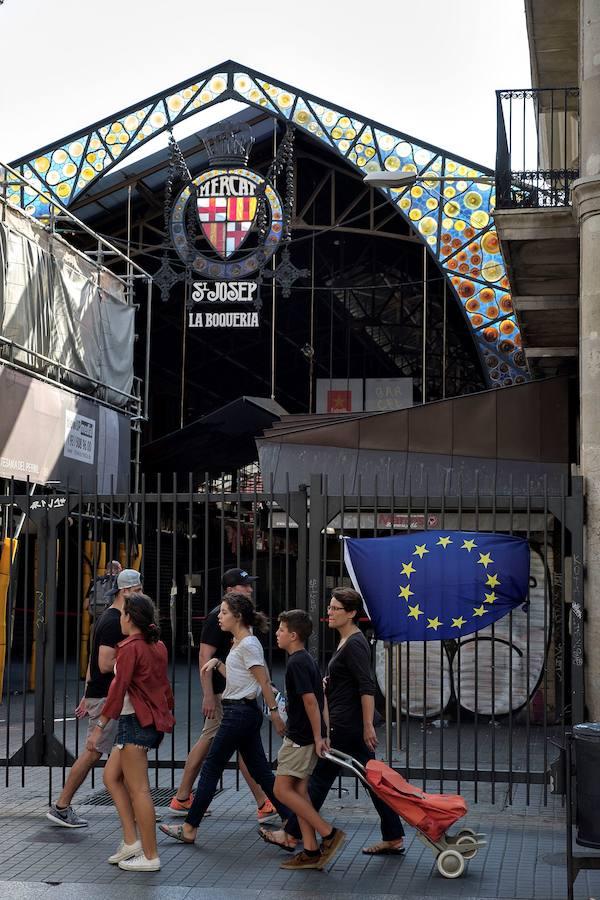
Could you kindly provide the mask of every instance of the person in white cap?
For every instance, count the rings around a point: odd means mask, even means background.
[[[87,672],[84,696],[74,712],[78,718],[89,717],[88,737],[95,728],[114,676],[114,666],[117,644],[124,639],[120,625],[120,618],[125,599],[128,595],[142,590],[140,573],[132,569],[124,569],[118,574],[116,586],[111,590],[112,603],[101,615],[95,626]],[[110,754],[115,741],[118,723],[111,720],[110,725],[105,728],[95,750],[84,749],[73,765],[60,795],[45,816],[53,823],[68,828],[84,828],[89,823],[77,815],[71,804],[74,795],[103,754]]]

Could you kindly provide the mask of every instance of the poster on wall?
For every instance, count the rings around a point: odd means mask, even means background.
[[[5,365],[0,365],[0,477],[40,484],[59,482],[61,487],[100,493],[127,492],[129,488],[130,460],[130,422],[126,415],[54,386]]]
[[[363,411],[363,379],[317,379],[316,392],[316,413],[351,413]]]

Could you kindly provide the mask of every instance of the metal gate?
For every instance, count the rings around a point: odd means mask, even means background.
[[[139,494],[98,496],[74,492],[38,494],[15,484],[0,499],[3,542],[0,563],[0,673],[2,680],[2,760],[6,782],[18,774],[25,785],[27,767],[41,765],[64,772],[83,746],[84,727],[73,715],[82,691],[94,611],[85,602],[91,581],[112,559],[141,570],[145,589],[157,602],[163,638],[169,648],[178,724],[150,763],[156,770],[169,769],[172,784],[202,726],[197,651],[203,617],[220,601],[220,577],[228,567],[245,567],[259,576],[255,602],[275,622],[281,609],[305,607],[314,621],[310,649],[324,668],[335,645],[324,616],[329,593],[336,584],[350,584],[343,562],[343,538],[399,534],[436,528],[517,534],[529,540],[532,560],[528,608],[461,640],[383,646],[373,638],[373,660],[378,686],[377,708],[385,721],[384,758],[413,780],[459,791],[463,782],[473,782],[476,801],[480,782],[490,783],[493,803],[496,784],[525,784],[527,801],[532,784],[546,784],[548,738],[561,736],[566,726],[583,720],[583,590],[582,571],[583,503],[581,478],[573,478],[570,491],[549,492],[546,483],[530,482],[513,493],[428,496],[329,495],[320,476],[299,492],[265,490],[256,477],[240,475],[236,478],[182,482],[175,477],[143,481]],[[271,640],[266,654],[276,682],[282,683],[284,661]],[[273,736],[268,732],[268,753],[274,758]]]

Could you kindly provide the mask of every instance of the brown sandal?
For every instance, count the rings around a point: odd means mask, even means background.
[[[362,849],[363,854],[376,856],[383,855],[400,855],[405,853],[405,847],[402,845],[398,846],[396,841],[380,841],[373,845]]]
[[[276,833],[274,830],[262,827],[258,827],[258,834],[265,843],[275,846],[282,850],[289,853],[293,853],[296,848],[297,840],[291,845],[281,841],[276,840],[274,836]]]

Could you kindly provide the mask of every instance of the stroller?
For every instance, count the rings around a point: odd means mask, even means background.
[[[419,839],[434,852],[438,871],[444,878],[458,878],[463,874],[467,860],[473,859],[481,847],[486,846],[485,836],[465,827],[452,836],[445,831],[467,813],[467,804],[460,795],[442,794],[428,794],[408,783],[403,777],[381,761],[371,760],[364,766],[347,754],[331,749],[326,757],[359,778],[361,782],[403,818],[409,824],[415,827]]]

